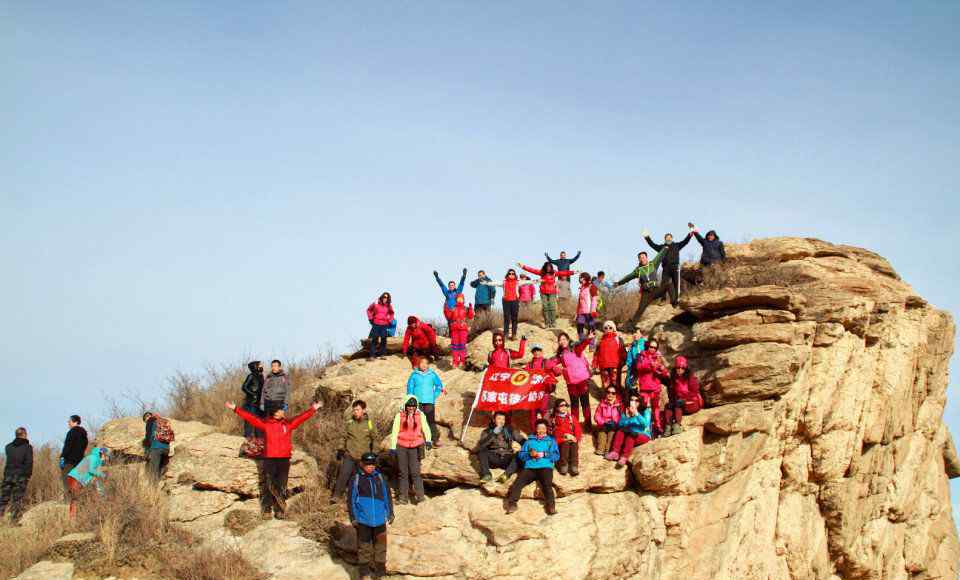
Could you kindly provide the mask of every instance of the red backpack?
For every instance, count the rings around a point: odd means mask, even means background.
[[[174,431],[168,419],[166,419],[155,415],[156,421],[155,425],[154,438],[159,442],[169,444],[175,440],[175,436]]]

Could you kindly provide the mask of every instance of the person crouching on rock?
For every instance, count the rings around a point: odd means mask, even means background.
[[[231,410],[247,422],[264,433],[264,449],[261,459],[262,476],[260,483],[261,514],[264,519],[268,519],[272,516],[283,520],[286,507],[287,485],[293,446],[292,441],[293,431],[313,416],[323,403],[316,401],[306,410],[288,421],[284,407],[273,402],[266,407],[266,418],[259,417],[230,402],[225,403],[226,407]]]
[[[664,430],[664,435],[669,436],[678,434],[682,432],[682,418],[684,414],[690,415],[699,411],[703,406],[703,400],[697,378],[689,371],[687,358],[683,356],[677,356],[671,374],[670,387],[668,391],[669,401],[666,414],[667,424]]]
[[[395,456],[398,466],[400,495],[398,503],[403,504],[410,503],[409,497],[411,481],[413,485],[416,503],[422,502],[425,498],[423,482],[421,475],[421,461],[425,455],[425,448],[431,448],[431,430],[426,416],[419,408],[419,400],[414,396],[409,396],[394,420],[390,440],[391,454]]]
[[[579,443],[582,437],[582,431],[579,421],[569,413],[569,404],[563,400],[557,400],[550,421],[553,435],[557,443],[560,455],[557,470],[562,475],[578,476],[579,472]]]
[[[371,569],[378,575],[386,573],[387,543],[387,524],[392,524],[395,517],[390,490],[386,480],[377,468],[377,455],[368,451],[361,456],[359,468],[354,473],[349,483],[348,508],[350,520],[357,533],[357,555],[360,566],[359,575],[361,579],[371,578]]]
[[[535,435],[528,438],[524,443],[518,455],[520,461],[523,465],[523,469],[510,488],[505,511],[509,515],[517,510],[517,503],[524,488],[535,480],[540,483],[546,503],[546,513],[550,515],[556,514],[556,498],[552,483],[554,464],[560,459],[560,453],[555,440],[548,433],[548,424],[546,420],[541,419],[536,422]]]
[[[631,395],[627,409],[620,416],[617,431],[614,437],[610,453],[606,454],[606,459],[617,462],[617,468],[623,468],[636,445],[648,442],[651,438],[651,410],[646,405],[644,399],[637,395]]]
[[[77,504],[83,489],[93,483],[98,491],[102,495],[104,491],[101,481],[107,476],[100,468],[112,457],[109,449],[105,447],[94,447],[87,456],[68,473],[66,478],[70,501],[69,506],[69,515],[72,520],[77,516]]]
[[[488,428],[483,431],[475,449],[480,467],[480,482],[486,483],[492,480],[491,467],[505,469],[504,473],[496,479],[498,483],[504,483],[514,474],[518,471],[517,455],[514,451],[514,444],[522,445],[524,439],[516,435],[514,431],[506,424],[506,413],[502,411],[496,411]]]
[[[449,325],[450,331],[452,367],[465,367],[467,356],[467,343],[470,329],[468,321],[474,318],[473,305],[465,306],[462,292],[455,297],[455,303],[452,309],[445,308],[444,313]]]
[[[417,368],[419,359],[423,357],[431,358],[437,350],[437,343],[436,332],[430,324],[420,321],[416,316],[409,316],[407,320],[407,326],[404,334],[402,346],[402,351],[405,356],[409,357],[412,368]]]

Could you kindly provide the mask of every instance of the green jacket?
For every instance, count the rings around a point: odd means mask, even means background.
[[[352,458],[359,460],[364,453],[372,452],[377,442],[377,433],[372,421],[366,413],[359,421],[350,416],[345,423],[343,442],[341,448]]]
[[[657,285],[656,272],[665,254],[665,250],[661,250],[655,257],[644,266],[640,265],[632,272],[616,283],[616,287],[622,285],[636,278],[639,279],[640,288],[649,288]]]

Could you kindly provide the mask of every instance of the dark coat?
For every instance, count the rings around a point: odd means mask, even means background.
[[[496,436],[493,423],[488,428],[483,431],[475,448],[475,452],[478,452],[490,449],[495,440]],[[505,425],[503,428],[503,433],[507,448],[508,453],[514,453],[510,445],[513,441],[522,445],[525,439],[517,436],[510,427]]]
[[[678,270],[680,263],[680,254],[682,249],[688,244],[693,234],[689,233],[681,242],[673,242],[669,244],[657,244],[648,236],[645,237],[647,244],[653,249],[658,252],[666,249],[662,262],[664,270]]]
[[[17,438],[13,441],[5,446],[5,455],[6,461],[4,471],[4,478],[23,477],[28,478],[32,476],[33,466],[33,448],[27,439]]]
[[[714,237],[712,241],[701,235],[697,232],[693,232],[696,238],[703,248],[700,263],[705,266],[724,261],[726,257],[724,245],[717,235],[715,231],[712,230],[707,233],[708,238],[712,233]]]
[[[85,456],[88,443],[88,438],[86,430],[81,426],[78,425],[71,428],[68,432],[66,436],[60,457],[64,460],[64,463],[75,465],[79,464]]]
[[[245,397],[245,405],[252,407],[258,407],[261,399],[264,381],[264,377],[258,367],[259,361],[248,362],[248,368],[250,372],[246,378],[241,388]]]

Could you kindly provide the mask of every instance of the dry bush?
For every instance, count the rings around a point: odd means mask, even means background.
[[[470,332],[467,340],[472,340],[484,332],[489,331],[503,330],[503,314],[501,310],[493,309],[476,313],[474,318],[470,325]]]
[[[684,284],[684,292],[694,295],[707,291],[731,288],[748,288],[767,285],[788,287],[809,280],[795,270],[782,268],[779,260],[765,256],[759,259],[729,258],[725,261],[704,268],[698,264],[685,264],[683,268],[684,276],[696,279],[698,283],[694,286]]]
[[[640,294],[636,288],[620,288],[605,293],[603,298],[604,306],[603,310],[600,314],[599,327],[605,320],[611,320],[615,322],[618,328],[622,330],[631,319],[636,312],[639,305]]]
[[[201,547],[186,552],[179,556],[170,553],[170,568],[174,578],[181,580],[261,580],[267,577],[246,560],[238,550],[206,547]]]
[[[51,511],[34,527],[26,528],[16,527],[10,524],[5,520],[0,525],[0,552],[3,556],[0,560],[0,578],[11,578],[42,559],[56,540],[64,534],[65,522],[61,511]]]
[[[303,536],[321,543],[326,544],[330,542],[338,522],[342,521],[346,508],[344,499],[334,504],[330,504],[331,491],[325,487],[311,486],[296,496],[289,502],[288,517],[298,522],[301,526],[301,532]]]

